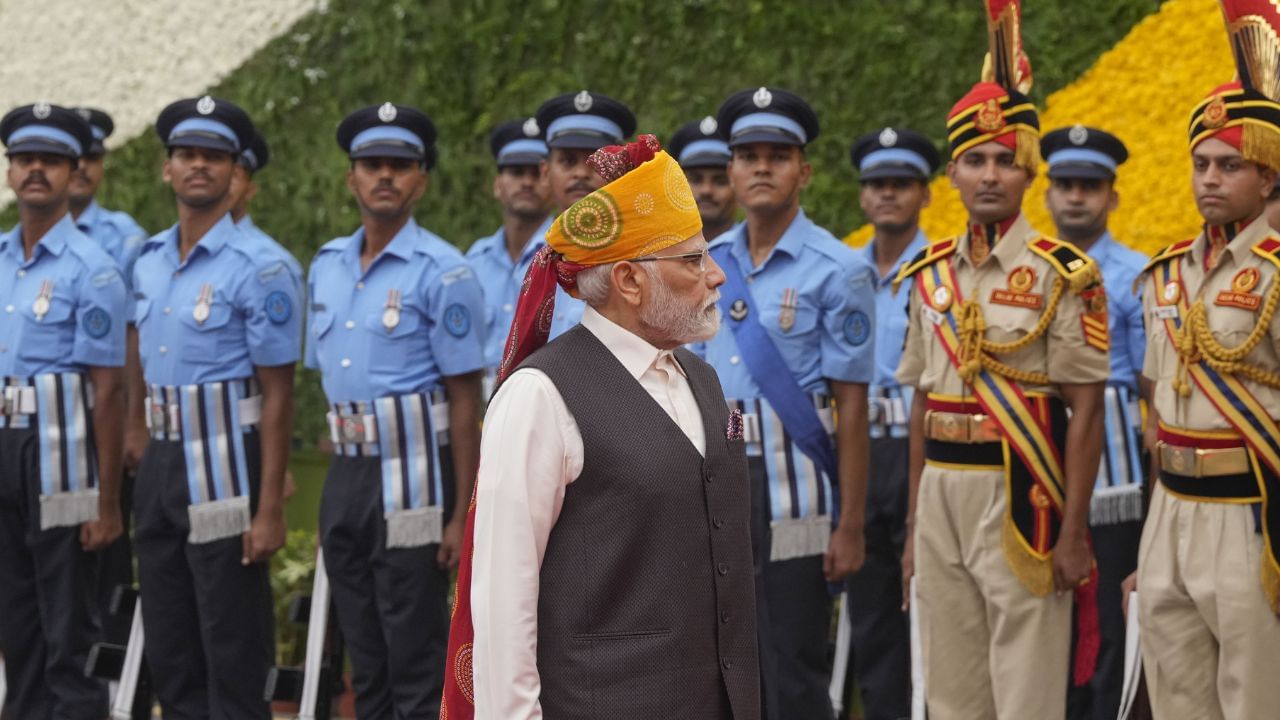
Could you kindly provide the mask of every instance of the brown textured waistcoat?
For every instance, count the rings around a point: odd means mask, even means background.
[[[562,511],[550,535],[541,571],[538,613],[538,667],[541,679],[541,705],[547,720],[759,719],[760,706],[752,560],[749,530],[748,474],[743,441],[726,439],[728,413],[718,378],[710,366],[683,349],[676,351],[702,415],[706,436],[706,458],[700,455],[682,431],[602,343],[580,325],[531,356],[523,365],[545,372],[557,388],[583,435],[584,461],[581,475],[567,488]]]

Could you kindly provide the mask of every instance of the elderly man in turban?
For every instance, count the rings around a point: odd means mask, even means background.
[[[729,413],[714,370],[679,346],[711,338],[720,324],[716,303],[724,275],[708,254],[697,206],[680,166],[647,134],[632,145],[600,149],[589,162],[609,183],[575,203],[555,221],[526,279],[481,441],[481,467],[469,522],[451,634],[443,717],[597,719],[694,717],[706,720],[760,718],[747,470],[740,413]],[[587,303],[581,324],[545,346],[557,283]]]

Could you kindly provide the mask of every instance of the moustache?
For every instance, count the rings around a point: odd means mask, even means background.
[[[211,182],[213,178],[207,171],[197,170],[190,173],[186,176],[185,180],[190,181],[198,178],[206,180]]]
[[[593,191],[593,188],[588,184],[584,182],[575,182],[567,188],[569,192],[582,192],[589,193]]]
[[[34,172],[24,180],[21,186],[22,188],[26,188],[29,186],[38,184],[46,188],[51,186],[43,174],[39,172]]]

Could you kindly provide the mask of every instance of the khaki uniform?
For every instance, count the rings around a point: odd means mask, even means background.
[[[1064,717],[1071,640],[1072,600],[1070,595],[1037,596],[1027,589],[1011,569],[1002,545],[1006,512],[1006,474],[1003,470],[974,469],[928,461],[923,471],[917,500],[914,551],[928,709],[931,720],[1006,718],[1049,720]],[[988,341],[1010,342],[1026,336],[1038,324],[1061,272],[1029,246],[1042,237],[1020,216],[977,267],[970,260],[970,235],[960,239],[950,258],[962,297],[980,301]],[[1045,335],[1019,350],[997,358],[1016,370],[1047,374],[1047,385],[1022,384],[1023,391],[1060,397],[1059,384],[1105,382],[1110,370],[1105,334],[1085,338],[1086,303],[1077,292],[1065,290]],[[938,316],[924,306],[918,290],[912,290],[906,347],[897,375],[899,381],[936,396],[964,397],[974,403],[973,393],[952,364],[932,325]],[[992,296],[1019,287],[1023,305],[992,303]],[[1037,308],[1027,299],[1038,295],[1043,302]],[[1035,275],[1028,286],[1026,268]],[[1075,269],[1093,272],[1082,264]]]
[[[1143,657],[1155,717],[1175,719],[1250,718],[1273,717],[1280,706],[1280,684],[1274,670],[1280,665],[1280,622],[1272,611],[1259,578],[1264,545],[1251,505],[1236,502],[1220,502],[1172,493],[1164,482],[1156,485],[1140,545],[1138,580]],[[1258,325],[1269,294],[1278,281],[1276,265],[1251,249],[1274,233],[1261,218],[1243,229],[1226,247],[1212,271],[1204,270],[1209,241],[1202,233],[1186,251],[1164,262],[1180,262],[1182,287],[1189,304],[1203,298],[1207,324],[1213,337],[1226,348],[1238,347]],[[1158,270],[1141,280],[1148,345],[1143,374],[1156,383],[1154,405],[1163,427],[1185,431],[1219,431],[1226,436],[1235,435],[1229,422],[1194,382],[1188,383],[1189,395],[1182,395],[1178,354],[1170,341],[1163,308],[1177,293],[1167,290]],[[1270,372],[1280,371],[1280,317],[1272,317],[1265,337],[1242,359],[1248,364]],[[1236,375],[1272,417],[1280,416],[1280,391]],[[1175,246],[1161,255],[1177,254],[1181,246]],[[1240,289],[1252,282],[1257,284],[1240,294]],[[1211,475],[1197,482],[1213,483]]]

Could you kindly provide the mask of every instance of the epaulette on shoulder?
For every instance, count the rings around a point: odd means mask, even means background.
[[[1140,277],[1149,272],[1157,266],[1170,258],[1177,257],[1190,251],[1195,239],[1191,238],[1173,243],[1158,252],[1149,259],[1140,274]]]
[[[952,237],[931,244],[921,251],[909,261],[901,265],[898,273],[892,282],[892,288],[895,293],[901,283],[938,260],[948,256],[954,252],[958,246],[957,237]]]
[[[1072,292],[1079,293],[1101,281],[1101,275],[1095,261],[1072,244],[1053,238],[1042,236],[1028,243],[1030,250],[1047,261],[1067,282]]]
[[[1255,254],[1268,260],[1280,270],[1280,237],[1273,233],[1267,236],[1253,246],[1252,250]]]

